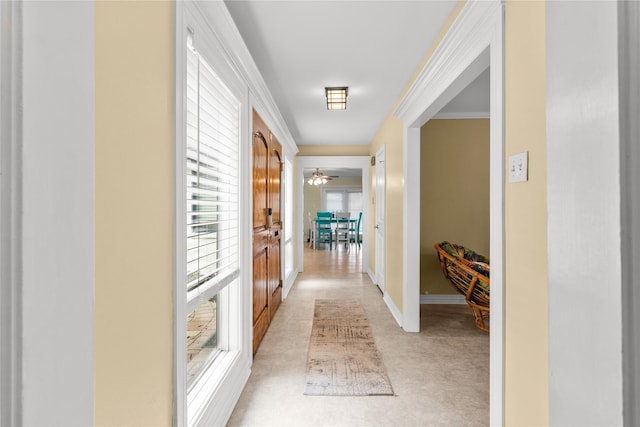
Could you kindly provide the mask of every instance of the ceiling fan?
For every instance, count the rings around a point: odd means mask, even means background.
[[[316,168],[316,170],[312,175],[306,182],[310,185],[320,185],[325,184],[330,180],[334,178],[337,178],[337,176],[330,176],[324,175],[320,170],[319,172],[319,168]]]

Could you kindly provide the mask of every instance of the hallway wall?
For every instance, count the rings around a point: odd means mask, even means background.
[[[369,145],[298,145],[299,151],[297,156],[361,156],[369,154]]]
[[[505,313],[504,317],[505,337],[505,425],[548,425],[548,389],[549,373],[548,364],[547,217],[546,133],[545,2],[507,1],[505,11],[505,153],[506,157],[525,151],[529,152],[529,180],[522,183],[505,184]]]
[[[96,213],[95,344],[95,426],[171,425],[173,413],[173,281],[174,173],[174,51],[175,3],[164,2],[97,2],[95,8],[96,36]]]

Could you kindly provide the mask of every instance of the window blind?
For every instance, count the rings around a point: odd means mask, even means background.
[[[186,128],[186,214],[187,308],[189,313],[201,301],[210,298],[238,277],[239,273],[239,163],[240,103],[197,52],[191,47],[187,53]]]
[[[360,191],[356,192],[350,191],[348,195],[347,211],[351,212],[352,217],[356,217],[358,212],[362,211],[362,192]]]
[[[334,212],[337,211],[344,211],[344,191],[340,190],[333,191],[328,189],[326,192],[325,210]]]
[[[350,188],[326,188],[322,190],[322,196],[323,210],[331,211],[335,212],[340,211],[345,211],[350,212],[352,218],[356,218],[361,210],[362,212],[362,190],[359,188],[352,187]]]

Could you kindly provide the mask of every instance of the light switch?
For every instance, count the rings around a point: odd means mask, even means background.
[[[525,152],[509,156],[509,182],[512,183],[520,182],[524,182],[528,180],[528,152]]]

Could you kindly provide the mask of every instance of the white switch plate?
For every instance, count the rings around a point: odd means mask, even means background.
[[[512,183],[520,182],[524,182],[528,180],[528,152],[525,152],[509,156],[509,182]]]

